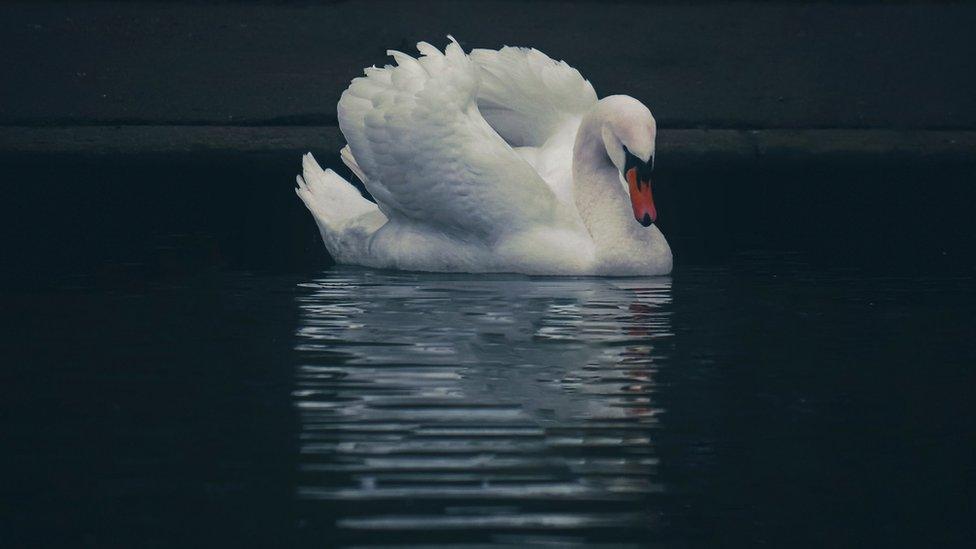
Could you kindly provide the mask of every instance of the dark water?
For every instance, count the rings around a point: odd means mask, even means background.
[[[393,273],[335,267],[301,277],[226,273],[119,288],[86,287],[84,280],[7,299],[15,319],[6,344],[16,359],[4,368],[7,397],[4,535],[13,546],[46,543],[155,546],[227,544],[325,546],[441,544],[451,545],[778,546],[962,545],[971,538],[974,433],[972,418],[975,285],[966,277],[885,276],[812,267],[788,254],[741,255],[722,266],[683,267],[672,277],[653,279],[573,279]]]
[[[659,183],[663,229],[675,247],[678,269],[669,278],[613,280],[406,274],[329,267],[311,219],[291,192],[298,154],[276,157],[199,154],[140,158],[6,158],[0,165],[7,189],[0,204],[0,319],[0,437],[0,547],[445,546],[784,547],[973,546],[976,319],[972,165],[913,165],[857,159],[786,166],[722,166],[717,170],[662,168]]]

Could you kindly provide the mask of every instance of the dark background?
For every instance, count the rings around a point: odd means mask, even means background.
[[[675,250],[676,270],[730,263],[755,251],[789,254],[824,269],[855,269],[872,277],[947,276],[964,286],[973,282],[976,233],[971,214],[976,203],[976,5],[960,2],[496,2],[8,2],[0,5],[0,294],[3,312],[0,422],[10,477],[0,489],[0,545],[116,545],[277,544],[291,527],[291,491],[280,479],[294,473],[294,456],[278,451],[291,445],[290,371],[269,371],[294,332],[294,295],[281,290],[331,264],[310,217],[292,191],[304,151],[348,176],[339,162],[335,104],[345,85],[366,66],[385,63],[388,47],[411,53],[420,39],[443,47],[449,32],[466,48],[531,45],[580,69],[601,96],[625,92],[647,103],[659,122],[656,191],[661,226]],[[853,455],[850,485],[866,477],[903,498],[905,485],[925,503],[907,502],[877,528],[850,514],[823,532],[806,524],[806,539],[894,543],[904,531],[948,544],[972,537],[964,519],[974,508],[965,456],[973,438],[963,365],[916,394],[913,365],[965,355],[945,347],[931,353],[900,340],[892,345],[906,364],[884,390],[934,413],[905,418],[934,467],[920,477],[898,459],[874,469],[872,454]],[[701,535],[720,544],[726,531],[748,541],[757,530],[787,541],[789,527],[737,523]],[[897,310],[913,330],[927,325],[906,297]],[[972,319],[957,310],[945,320],[959,334]],[[763,472],[780,485],[775,454],[763,457]],[[846,378],[836,373],[815,387],[825,395]],[[840,413],[820,440],[830,440],[848,419]],[[271,433],[272,441],[255,449],[247,432]],[[882,435],[895,441],[903,430],[889,425]],[[775,382],[806,391],[799,380]],[[792,289],[808,282],[799,276],[786,285]],[[941,306],[931,306],[926,318],[938,318]],[[926,442],[925,431],[946,437]]]

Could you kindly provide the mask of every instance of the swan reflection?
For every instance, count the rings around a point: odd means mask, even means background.
[[[666,488],[656,481],[655,431],[661,410],[657,402],[656,372],[667,362],[671,345],[671,279],[534,279],[516,276],[433,275],[337,269],[301,286],[296,350],[299,356],[294,397],[301,424],[299,499],[330,506],[331,518],[340,532],[395,530],[401,532],[480,530],[486,533],[540,531],[582,535],[593,530],[627,527],[639,532],[654,526],[651,501]]]

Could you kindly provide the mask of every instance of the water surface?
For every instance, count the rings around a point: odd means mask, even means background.
[[[7,291],[4,385],[9,390],[2,422],[7,441],[4,531],[12,543],[165,546],[215,544],[324,546],[437,545],[735,546],[760,544],[817,546],[926,544],[961,545],[969,541],[974,433],[971,409],[975,288],[972,277],[896,275],[810,265],[794,254],[764,253],[710,266],[683,266],[671,277],[639,279],[580,279],[398,273],[342,268],[286,276],[226,271],[107,284],[82,276],[28,291]]]
[[[655,441],[664,410],[658,399],[658,372],[672,354],[671,279],[617,280],[393,274],[342,270],[301,286],[296,402],[301,424],[301,479],[297,497],[321,503],[334,511],[341,534],[355,538],[379,531],[395,533],[394,539],[461,541],[566,541],[608,536],[638,542],[660,525],[657,497],[666,491],[656,472],[660,462]]]
[[[746,258],[732,267],[689,268],[671,277],[652,279],[570,279],[399,274],[339,269],[300,285],[295,402],[300,425],[298,498],[302,509],[324,520],[314,526],[348,542],[543,543],[753,543],[789,540],[814,544],[869,540],[894,542],[927,520],[944,523],[953,513],[925,515],[929,504],[952,501],[954,480],[964,469],[972,431],[962,431],[963,398],[957,383],[970,378],[972,286],[968,280],[884,277],[851,272],[819,272],[787,258]]]

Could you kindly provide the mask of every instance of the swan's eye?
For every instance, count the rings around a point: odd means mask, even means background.
[[[623,146],[625,157],[625,165],[623,171],[626,177],[627,172],[632,168],[636,168],[638,179],[649,180],[652,170],[653,172],[654,157],[652,154],[647,162],[645,162],[629,151],[626,146]]]

